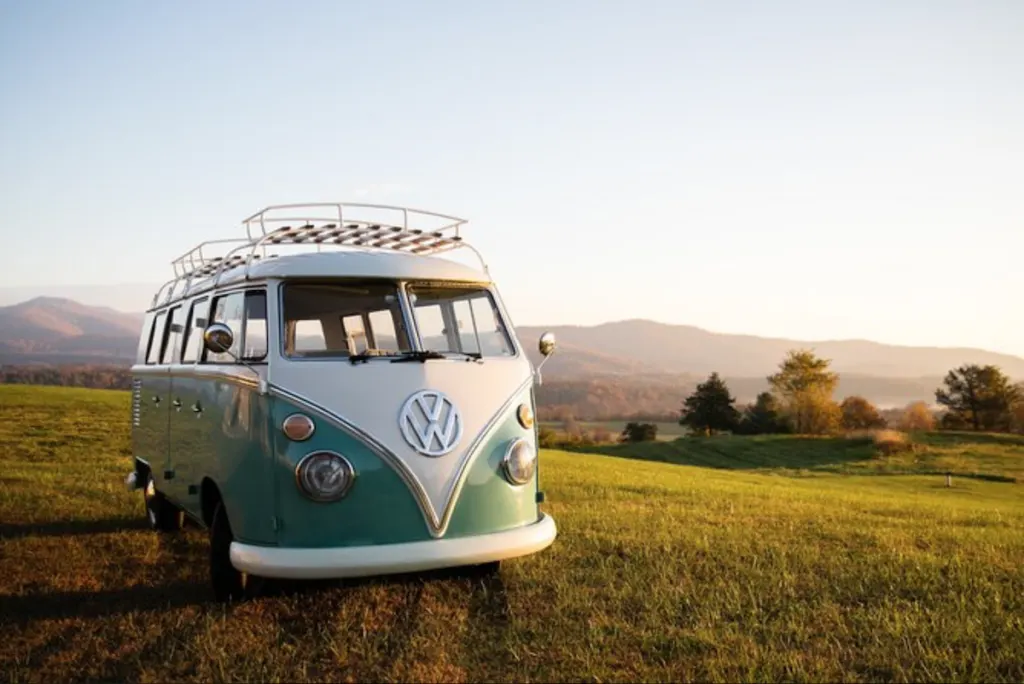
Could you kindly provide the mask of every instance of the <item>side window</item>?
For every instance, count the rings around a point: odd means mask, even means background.
[[[470,302],[466,300],[458,300],[453,302],[452,307],[456,319],[459,332],[459,339],[462,346],[462,351],[470,353],[481,353],[479,336],[479,332],[476,328],[473,317],[474,313],[472,310]]]
[[[193,363],[198,359],[202,341],[202,331],[206,326],[205,311],[207,301],[205,297],[193,302],[183,335],[182,350],[182,363]]]
[[[440,304],[424,304],[416,307],[415,311],[421,342],[425,349],[442,350],[448,349],[447,337],[443,313]]]
[[[309,319],[307,320],[299,320],[294,322],[294,352],[305,352],[324,351],[327,347],[322,322],[318,319]]]
[[[218,322],[226,324],[232,331],[234,340],[230,353],[215,353],[204,350],[203,359],[204,363],[235,363],[233,355],[237,356],[241,347],[243,335],[244,293],[239,292],[217,297],[213,303],[212,314],[210,318],[211,322]]]
[[[180,357],[180,346],[182,337],[183,325],[182,319],[184,314],[184,309],[179,305],[171,309],[170,313],[168,329],[161,359],[161,364],[165,365],[177,362]]]
[[[487,295],[470,299],[473,323],[478,333],[482,354],[492,356],[500,356],[514,354],[507,333],[501,324],[496,309]]]
[[[398,341],[398,337],[395,330],[394,321],[392,314],[389,310],[380,310],[370,313],[368,316],[376,349],[395,351],[399,351]]]
[[[154,318],[150,334],[149,347],[147,352],[146,363],[150,365],[158,363],[161,353],[161,348],[164,337],[164,324],[166,316],[166,312],[159,312]]]
[[[214,299],[210,321],[224,323],[230,327],[234,336],[234,341],[230,352],[219,354],[204,351],[203,358],[204,363],[215,363],[234,364],[236,358],[252,361],[264,360],[267,353],[267,330],[266,295],[263,291],[235,292]]]
[[[342,322],[346,336],[350,354],[357,354],[362,353],[370,347],[362,316],[360,315],[351,315],[342,317]]]
[[[262,291],[251,291],[246,293],[245,301],[244,349],[243,360],[257,361],[265,359],[268,350],[267,331],[266,294]]]

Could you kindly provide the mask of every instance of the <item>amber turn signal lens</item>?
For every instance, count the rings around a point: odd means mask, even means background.
[[[304,441],[310,438],[314,432],[315,426],[311,418],[305,415],[296,413],[289,416],[283,421],[282,428],[283,432],[289,439],[299,442]]]
[[[530,407],[526,404],[522,404],[518,407],[517,416],[520,423],[524,428],[529,429],[533,427],[534,423],[534,417]]]

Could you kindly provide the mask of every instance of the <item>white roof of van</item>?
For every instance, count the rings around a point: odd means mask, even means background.
[[[331,251],[280,256],[254,261],[249,269],[249,278],[322,277],[378,277],[404,279],[456,280],[482,282],[490,282],[490,278],[484,271],[445,258],[390,251],[353,250],[349,251]],[[221,279],[221,283],[233,276],[235,271],[244,275],[245,267],[238,267]]]

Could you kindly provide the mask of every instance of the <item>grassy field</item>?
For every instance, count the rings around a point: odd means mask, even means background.
[[[279,588],[270,596],[230,607],[211,604],[205,580],[206,537],[198,529],[163,537],[144,529],[141,496],[124,491],[121,480],[129,465],[127,393],[0,386],[0,671],[6,681],[126,680],[517,681],[783,680],[792,681],[1024,681],[1024,491],[1021,483],[1024,444],[1018,438],[928,436],[913,453],[879,459],[865,441],[729,438],[610,448],[607,455],[543,452],[541,478],[561,534],[548,552],[506,563],[497,578],[473,579],[449,573]],[[937,472],[956,471],[951,489]]]

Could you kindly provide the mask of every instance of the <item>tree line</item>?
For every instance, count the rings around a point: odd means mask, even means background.
[[[941,429],[999,432],[1024,432],[1024,384],[1014,384],[997,366],[969,364],[950,370],[935,393],[936,411],[921,401],[912,403],[895,416],[886,417],[866,398],[854,394],[836,402],[834,395],[840,377],[830,369],[830,361],[819,357],[809,350],[790,350],[775,372],[767,377],[770,389],[760,394],[753,402],[739,409],[726,383],[717,373],[713,373],[683,400],[679,421],[696,434],[711,435],[723,432],[738,434],[760,434],[785,433],[822,435],[845,431],[896,427],[909,431]]]
[[[49,366],[45,365],[0,365],[0,384],[22,384],[68,386],[102,389],[131,389],[131,373],[129,368],[102,364]]]

